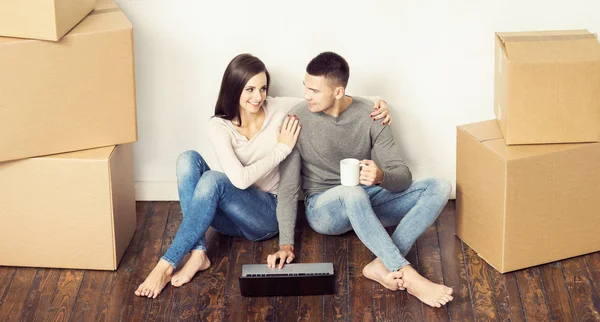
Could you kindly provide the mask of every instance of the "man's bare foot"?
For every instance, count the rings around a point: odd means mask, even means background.
[[[445,285],[433,283],[422,276],[413,268],[409,265],[400,269],[403,274],[404,287],[407,289],[408,293],[416,297],[424,303],[432,307],[440,307],[451,301],[453,298],[451,295],[453,290]]]
[[[160,294],[162,290],[170,280],[174,269],[166,260],[160,259],[158,263],[145,280],[138,288],[135,292],[135,295],[140,296],[151,298],[156,298]]]
[[[403,273],[399,271],[394,272],[390,272],[384,265],[378,257],[367,265],[363,268],[363,275],[368,278],[377,282],[389,289],[394,291],[399,290],[404,290],[404,287],[402,277]]]
[[[179,287],[189,282],[194,276],[197,272],[205,270],[209,268],[211,264],[209,260],[205,251],[201,250],[193,250],[190,257],[186,263],[183,268],[174,275],[171,280],[171,284],[176,287]]]

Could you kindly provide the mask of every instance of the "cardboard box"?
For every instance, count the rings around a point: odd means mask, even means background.
[[[0,3],[0,36],[11,37],[26,38],[56,41],[60,39],[70,30],[82,20],[94,7],[96,0],[2,0]]]
[[[600,250],[600,217],[598,213],[600,206],[600,143],[558,144],[507,146],[495,120],[459,126],[457,130],[457,161],[456,234],[494,268],[503,273],[584,254]]]
[[[118,5],[112,0],[97,0],[94,8],[93,13],[99,13],[103,11],[106,11],[115,9],[119,9]]]
[[[115,270],[127,247],[136,229],[136,219],[132,145],[121,145],[70,153],[0,163],[0,246],[0,265],[15,266]]]
[[[525,144],[583,142],[598,142],[600,138],[600,47],[596,35],[584,30],[560,31],[496,33],[495,68],[495,114],[507,145]]]
[[[20,159],[133,142],[137,140],[137,134],[132,26],[124,14],[118,9],[90,15],[58,42],[49,42],[0,37],[0,115],[0,161]]]

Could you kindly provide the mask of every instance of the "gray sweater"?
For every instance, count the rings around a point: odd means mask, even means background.
[[[306,196],[325,191],[340,184],[340,176],[339,161],[345,158],[372,159],[384,173],[383,181],[380,186],[391,191],[402,191],[408,188],[412,182],[411,172],[402,159],[400,150],[394,141],[390,127],[368,117],[373,110],[373,102],[362,98],[354,97],[351,105],[336,118],[322,112],[314,114],[308,110],[307,102],[303,101],[292,109],[289,114],[298,116],[302,129],[297,143],[291,154],[280,164],[280,179],[278,191],[277,217],[279,226],[279,245],[294,244],[294,233],[297,211],[297,203],[300,186]]]

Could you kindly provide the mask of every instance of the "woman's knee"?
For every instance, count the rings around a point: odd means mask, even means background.
[[[197,191],[202,194],[205,193],[217,191],[221,191],[224,186],[230,183],[229,179],[224,173],[216,171],[209,170],[204,172],[200,178],[198,185],[199,185],[199,189]]]
[[[204,172],[208,167],[205,161],[200,154],[196,151],[192,150],[188,150],[179,154],[176,164],[176,171],[178,175],[184,175],[194,172],[192,173]]]

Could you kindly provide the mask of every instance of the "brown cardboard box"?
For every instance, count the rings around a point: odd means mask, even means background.
[[[57,41],[82,20],[94,7],[96,0],[2,0],[0,3],[0,36],[26,38]]]
[[[600,250],[600,235],[597,230],[600,225],[600,154],[600,143],[558,144],[507,146],[495,120],[459,126],[457,130],[457,161],[456,234],[492,266],[502,273]]]
[[[119,8],[116,3],[112,0],[97,0],[93,11],[94,13],[98,13],[104,11],[110,10],[117,9]]]
[[[0,163],[0,246],[0,265],[13,266],[46,267],[115,270],[136,229],[136,217],[134,187],[132,146],[130,144]]]
[[[600,47],[596,35],[584,30],[567,31],[519,32],[496,33],[495,99],[493,107],[507,145],[524,144],[582,142],[597,142],[600,138]]]
[[[0,38],[0,116],[0,161],[4,161],[133,142],[137,139],[132,26],[124,14],[118,9],[89,15],[69,33],[58,42],[50,42],[12,38]]]

